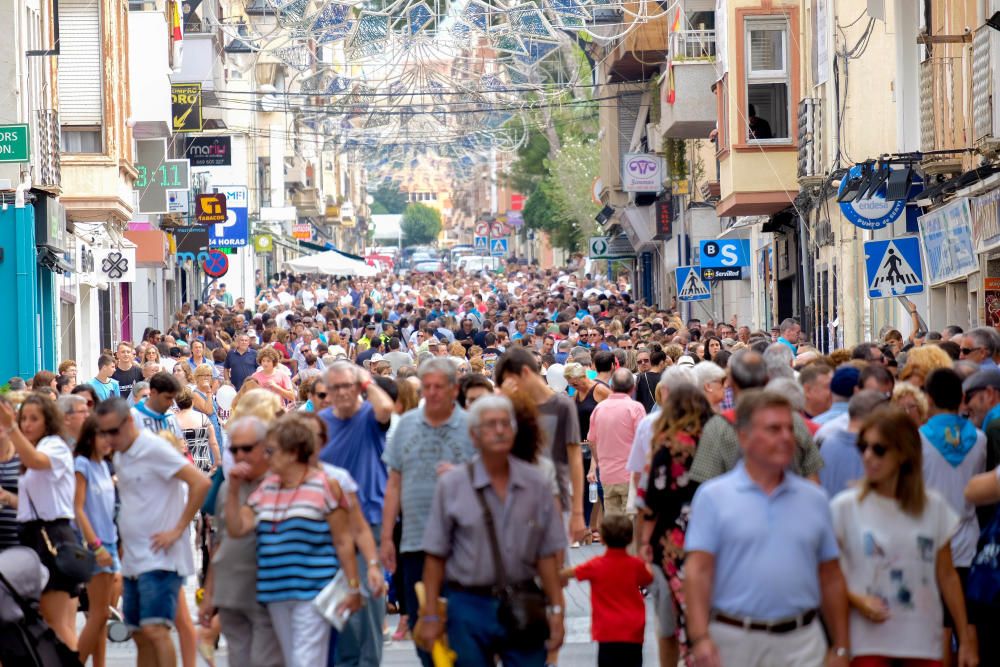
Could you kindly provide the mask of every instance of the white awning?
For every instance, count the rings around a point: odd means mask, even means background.
[[[356,276],[369,277],[377,274],[377,269],[363,262],[351,259],[336,251],[333,250],[315,254],[302,256],[284,263],[284,269],[299,273],[320,274],[338,276]]]

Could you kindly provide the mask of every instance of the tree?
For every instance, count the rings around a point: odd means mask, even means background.
[[[420,203],[411,203],[404,210],[401,225],[401,229],[403,236],[402,245],[407,246],[429,244],[435,242],[442,228],[441,214],[435,209]]]
[[[394,182],[384,182],[376,189],[368,193],[373,197],[374,201],[370,208],[373,214],[402,214],[407,207],[406,195],[400,192],[398,185]]]

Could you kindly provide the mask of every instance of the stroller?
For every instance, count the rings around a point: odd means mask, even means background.
[[[60,641],[42,618],[38,610],[39,599],[48,579],[48,572],[34,551],[25,547],[12,547],[0,553],[0,664],[5,666],[62,667],[79,667],[81,663],[77,654]]]

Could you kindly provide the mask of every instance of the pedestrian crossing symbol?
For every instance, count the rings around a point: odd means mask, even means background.
[[[685,266],[675,269],[675,273],[678,291],[678,300],[683,302],[690,301],[706,300],[711,298],[711,291],[703,281],[700,275],[701,271],[699,266]]]
[[[879,298],[888,298],[919,293],[924,291],[923,273],[919,237],[911,236],[877,241],[869,241],[864,244],[866,273],[869,297],[874,299]]]

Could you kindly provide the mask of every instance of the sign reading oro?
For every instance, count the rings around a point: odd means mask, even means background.
[[[203,128],[202,109],[202,83],[175,83],[171,84],[173,131],[176,133],[201,132]]]

